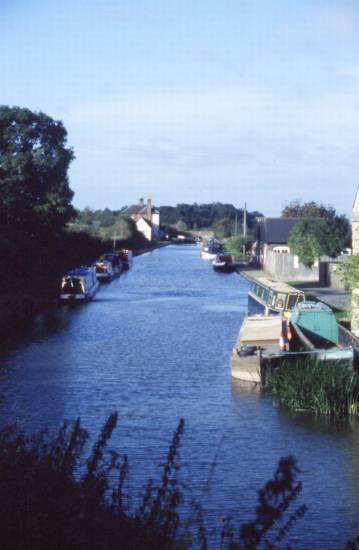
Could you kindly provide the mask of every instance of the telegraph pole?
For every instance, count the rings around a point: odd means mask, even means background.
[[[243,237],[246,238],[247,228],[247,213],[246,202],[244,206],[243,217]]]

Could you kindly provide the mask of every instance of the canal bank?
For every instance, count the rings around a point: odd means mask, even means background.
[[[18,290],[12,290],[6,294],[0,295],[0,337],[11,337],[14,331],[20,331],[30,324],[34,317],[42,311],[52,306],[58,297],[61,274],[55,275],[52,273],[46,277],[46,273],[41,273],[32,281],[26,281],[26,288],[22,288]],[[162,242],[157,242],[154,244],[149,242],[149,246],[138,248],[133,250],[135,257],[168,245],[170,243]],[[88,265],[95,261],[97,257],[89,254],[86,261]],[[71,266],[76,268],[76,265]]]
[[[13,419],[30,433],[47,425],[52,431],[60,427],[64,419],[80,418],[92,435],[97,433],[110,412],[119,411],[119,423],[111,444],[119,453],[128,455],[133,499],[139,499],[148,477],[161,476],[163,459],[179,419],[185,417],[185,432],[179,452],[180,482],[191,488],[192,496],[202,504],[204,521],[218,534],[210,549],[220,547],[221,517],[232,515],[234,527],[240,521],[252,519],[257,500],[257,492],[271,476],[281,456],[296,455],[303,485],[300,501],[307,504],[308,511],[295,527],[287,542],[297,549],[343,547],[347,540],[358,532],[359,518],[359,431],[358,422],[291,414],[274,408],[271,396],[253,390],[252,386],[231,379],[229,353],[247,308],[248,282],[234,274],[215,273],[210,263],[200,259],[197,246],[167,246],[138,257],[130,271],[102,288],[93,301],[83,308],[53,307],[41,314],[22,338],[1,348],[0,415],[2,424]]]

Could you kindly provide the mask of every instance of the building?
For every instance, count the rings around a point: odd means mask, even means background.
[[[128,216],[135,221],[137,229],[150,241],[159,239],[161,235],[160,230],[160,212],[152,204],[151,198],[148,198],[146,204],[143,198],[140,198],[138,203],[128,207],[121,212],[124,216]]]
[[[271,250],[276,253],[290,253],[290,249],[288,245],[289,236],[293,228],[301,218],[257,218],[254,249],[253,253],[254,253],[256,260],[259,265],[265,265],[268,250]]]

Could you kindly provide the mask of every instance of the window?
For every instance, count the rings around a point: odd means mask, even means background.
[[[278,309],[285,309],[286,295],[287,294],[282,293],[278,293],[277,295],[275,307]]]
[[[292,309],[293,309],[296,304],[298,295],[294,294],[290,294],[288,300],[287,309],[291,310]]]

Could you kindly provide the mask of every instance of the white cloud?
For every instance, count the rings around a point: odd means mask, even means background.
[[[207,189],[208,200],[225,199],[230,200],[239,183],[250,193],[259,195],[257,208],[267,212],[266,208],[270,207],[270,192],[283,197],[283,203],[301,190],[305,197],[335,203],[335,180],[352,185],[355,173],[359,173],[359,163],[357,151],[359,140],[359,98],[355,89],[345,93],[329,94],[314,99],[292,98],[284,100],[273,95],[245,90],[223,90],[203,93],[145,95],[131,98],[120,98],[115,101],[82,105],[70,110],[65,121],[77,155],[77,165],[73,173],[79,175],[86,162],[101,167],[104,197],[113,197],[114,189],[119,186],[124,192],[123,204],[131,201],[131,194],[137,195],[149,192],[163,203],[185,200],[199,200],[203,190]],[[87,166],[86,184],[96,177]],[[179,189],[175,199],[173,189],[175,185]],[[78,193],[84,193],[80,185]],[[323,188],[326,184],[326,198]]]

